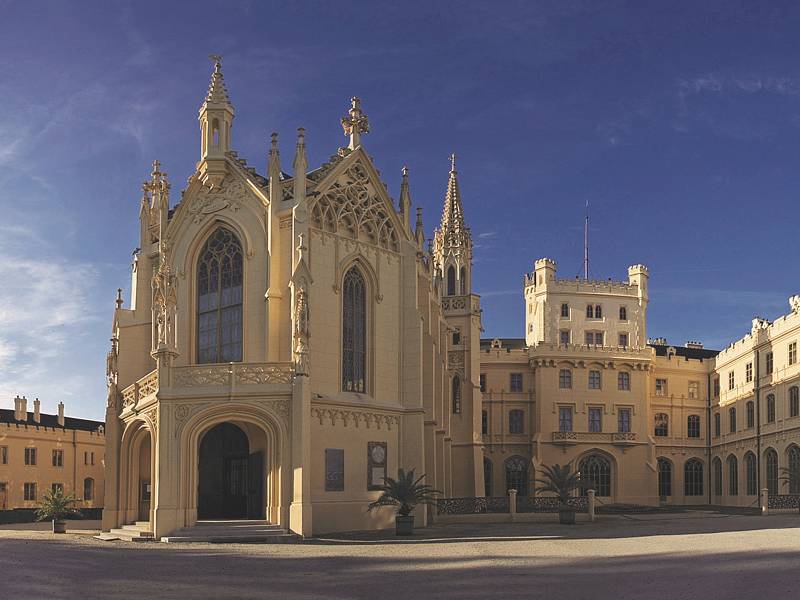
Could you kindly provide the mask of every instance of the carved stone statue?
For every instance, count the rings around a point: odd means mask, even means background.
[[[107,400],[107,404],[110,408],[116,406],[118,377],[118,339],[115,334],[111,339],[111,347],[106,358],[106,372],[108,391]]]
[[[295,373],[298,375],[308,375],[308,350],[309,324],[308,295],[305,279],[301,279],[298,284],[295,291],[294,324],[295,350]]]
[[[790,307],[793,313],[800,313],[800,294],[790,296],[789,301]]]
[[[175,338],[175,314],[177,303],[177,276],[173,273],[169,264],[169,257],[170,247],[168,241],[164,240],[161,244],[160,260],[158,268],[152,279],[154,319],[156,323],[156,336],[154,347],[158,349],[174,348]]]

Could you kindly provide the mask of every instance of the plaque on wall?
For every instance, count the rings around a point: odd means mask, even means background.
[[[344,491],[344,449],[325,449],[325,491]]]
[[[387,442],[368,442],[368,468],[367,479],[368,483],[367,490],[380,490],[384,483],[384,479],[387,473]]]

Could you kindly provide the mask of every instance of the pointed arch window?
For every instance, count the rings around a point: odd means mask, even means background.
[[[722,496],[722,463],[720,457],[715,457],[712,462],[712,466],[714,489],[714,496]]]
[[[788,463],[788,472],[785,472],[786,477],[790,494],[800,494],[800,478],[798,478],[798,474],[800,474],[800,448],[796,445],[792,445],[787,453]]]
[[[460,295],[467,295],[467,276],[465,267],[461,266],[459,275],[460,291]]]
[[[449,266],[447,272],[447,295],[452,296],[456,294],[456,272],[454,266]]]
[[[506,491],[512,489],[516,489],[518,493],[518,497],[523,497],[528,495],[528,462],[525,458],[518,456],[513,456],[505,461]]]
[[[745,462],[747,495],[758,495],[757,468],[756,455],[749,451],[744,458]]]
[[[766,481],[769,495],[773,496],[778,494],[778,484],[779,480],[778,471],[778,457],[777,452],[771,448],[766,451]]]
[[[794,386],[789,389],[789,417],[795,417],[800,416],[800,389],[796,386]]]
[[[671,496],[672,472],[672,464],[667,458],[659,458],[657,462],[658,474],[658,494],[660,498],[665,498]]]
[[[197,363],[238,362],[242,360],[243,300],[243,254],[240,242],[231,231],[219,226],[207,240],[200,254],[197,269]]]
[[[89,477],[84,479],[84,501],[93,501],[94,497],[95,483],[93,478]]]
[[[366,318],[366,282],[358,267],[354,266],[345,274],[343,284],[342,363],[342,390],[362,393],[366,393],[366,331],[367,327]]]
[[[728,459],[728,479],[729,487],[728,492],[730,496],[737,496],[739,487],[738,478],[738,460],[735,455],[730,455]]]
[[[587,457],[582,460],[579,465],[579,470],[581,477],[586,479],[590,487],[594,487],[597,497],[611,497],[611,466],[609,460],[603,456],[595,454]]]
[[[451,392],[452,406],[452,414],[461,414],[461,384],[459,376],[455,375],[452,380],[452,388]]]
[[[687,496],[703,496],[703,463],[697,459],[689,459],[684,466],[684,494]]]

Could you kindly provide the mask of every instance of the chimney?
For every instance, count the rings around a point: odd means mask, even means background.
[[[14,419],[16,420],[20,420],[20,404],[21,400],[17,394],[14,399]]]
[[[58,425],[64,428],[65,424],[64,411],[64,406],[63,402],[59,402],[58,407]]]
[[[41,422],[40,415],[40,402],[38,398],[37,397],[34,401],[34,413],[33,418],[35,423],[39,424]]]
[[[27,421],[27,400],[25,396],[21,397],[23,398],[19,398],[19,405],[18,414],[16,419],[20,421]]]
[[[687,341],[685,345],[686,348],[695,349],[703,349],[703,344],[699,342],[695,341]]]

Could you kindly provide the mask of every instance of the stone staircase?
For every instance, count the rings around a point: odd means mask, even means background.
[[[112,529],[108,532],[103,532],[95,538],[105,541],[119,540],[136,542],[151,541],[155,540],[149,521],[137,521],[133,524],[125,525],[120,528],[116,528]]]
[[[161,538],[162,542],[174,543],[178,542],[183,543],[291,543],[299,541],[301,537],[264,520],[222,520],[218,521],[199,521],[194,526],[183,528],[169,535]]]

